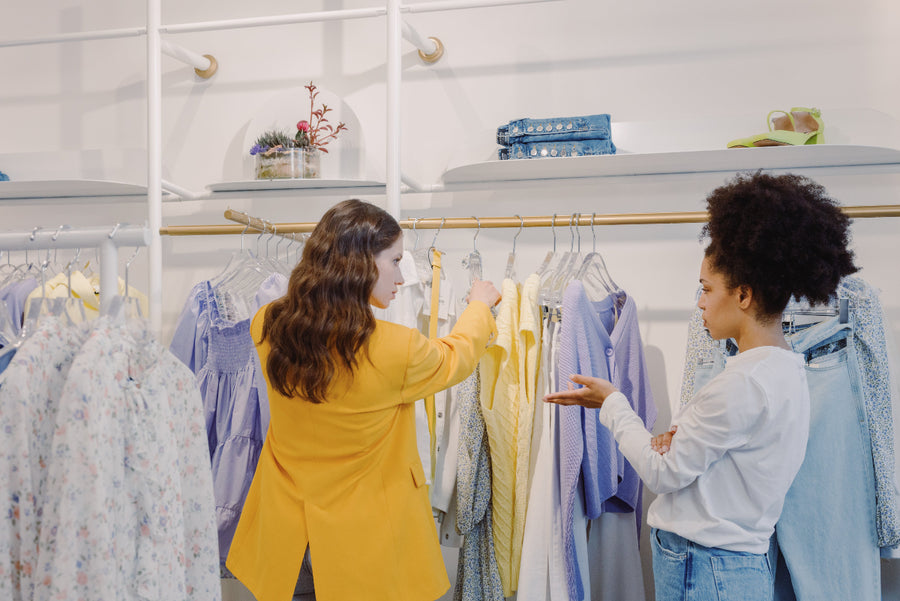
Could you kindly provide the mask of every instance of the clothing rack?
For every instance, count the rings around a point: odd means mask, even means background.
[[[78,227],[60,226],[55,229],[37,227],[28,232],[0,233],[0,249],[7,251],[12,250],[35,250],[97,248],[100,254],[100,303],[101,313],[105,313],[118,288],[118,247],[141,247],[150,245],[151,233],[148,227],[131,226],[120,224],[114,226],[94,227]]]
[[[569,215],[535,216],[410,218],[398,221],[401,227],[409,229],[455,229],[576,226],[669,224],[688,223],[705,223],[709,215],[704,211],[682,212],[599,214],[577,213]],[[159,231],[160,235],[179,236],[219,235],[242,234],[248,229],[239,225],[173,225],[161,227]],[[263,231],[266,224],[276,229],[279,234],[310,232],[315,228],[316,222],[280,223],[274,224],[228,209],[224,215],[226,219]],[[900,205],[861,205],[842,207],[842,211],[850,218],[900,217]]]

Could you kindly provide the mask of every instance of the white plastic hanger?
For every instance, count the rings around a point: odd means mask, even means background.
[[[593,239],[592,252],[586,255],[574,279],[581,280],[588,298],[593,301],[598,301],[620,290],[610,276],[602,255],[596,251],[596,233],[594,227],[595,212],[591,218],[591,228]]]
[[[524,228],[524,219],[519,215],[514,215],[520,219],[520,227],[513,239],[512,250],[509,255],[505,275],[505,279],[515,280],[516,276],[515,271],[516,247],[516,242],[518,237],[522,232]]]
[[[477,223],[477,228],[473,238],[473,251],[463,258],[462,265],[468,272],[468,285],[467,289],[460,299],[464,305],[472,286],[475,280],[483,279],[483,266],[482,257],[477,248],[476,240],[480,232],[480,220],[477,216],[473,216]]]

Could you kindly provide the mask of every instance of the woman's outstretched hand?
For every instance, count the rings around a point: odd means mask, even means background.
[[[568,390],[548,394],[544,396],[544,401],[564,405],[578,405],[588,408],[600,408],[608,396],[617,391],[611,382],[603,379],[575,374],[570,376],[571,381],[568,386]],[[582,388],[576,389],[572,386],[572,382],[582,385]]]
[[[501,300],[501,295],[492,282],[485,280],[475,280],[472,284],[472,286],[467,298],[467,302],[478,301],[484,302],[489,307],[493,307]]]

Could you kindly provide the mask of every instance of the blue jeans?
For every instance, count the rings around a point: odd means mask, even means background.
[[[515,143],[507,147],[499,148],[498,155],[500,160],[577,156],[586,156],[615,154],[616,148],[610,139],[596,139],[594,140],[564,141],[547,141],[524,143]]]
[[[880,597],[880,564],[874,510],[876,503],[874,470],[865,404],[862,392],[852,322],[841,324],[837,316],[786,334],[793,351],[804,354],[811,402],[810,433],[804,461],[786,496],[782,514],[776,526],[778,549],[785,570],[776,570],[776,601],[792,601],[796,599],[852,599],[856,601],[877,601]],[[724,369],[725,357],[735,354],[737,350],[732,341],[719,342],[719,350],[696,367],[695,391]]]
[[[767,555],[730,551],[702,546],[671,532],[653,528],[650,535],[652,551],[656,601],[771,601],[773,597],[773,587],[772,572]]]
[[[782,515],[776,526],[777,542],[789,575],[791,587],[781,586],[788,575],[781,570],[776,573],[776,598],[785,601],[796,599],[852,599],[856,601],[878,601],[881,597],[879,551],[875,520],[875,481],[869,430],[851,324],[841,324],[836,316],[792,335],[788,339],[794,351],[805,354],[811,403],[810,434],[804,461],[787,494]]]
[[[497,134],[497,143],[504,146],[518,143],[606,139],[610,139],[610,114],[605,114],[583,116],[537,119],[525,118],[512,121],[508,124],[498,127]]]

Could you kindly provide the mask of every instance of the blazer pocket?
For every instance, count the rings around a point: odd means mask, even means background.
[[[423,467],[422,468],[421,462],[417,461],[410,465],[410,469],[413,480],[416,488],[420,488],[426,484],[426,479]]]

